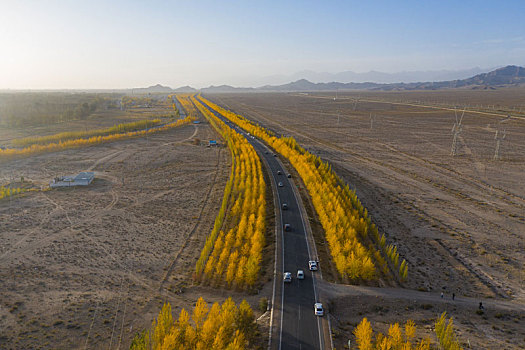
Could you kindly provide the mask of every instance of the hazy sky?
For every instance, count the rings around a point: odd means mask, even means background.
[[[448,1],[402,0],[378,1],[251,1],[116,1],[53,0],[27,1],[0,0],[0,89],[85,88],[117,88],[147,86],[158,83],[175,87],[188,84],[197,87],[221,84],[246,85],[255,78],[276,74],[290,74],[302,70],[334,72],[349,70],[360,72],[375,70],[387,72],[492,67],[510,64],[525,65],[525,1],[470,1],[460,0]]]

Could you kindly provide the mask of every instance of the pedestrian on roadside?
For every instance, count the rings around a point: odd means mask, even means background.
[[[452,300],[455,300],[455,293],[452,293]]]
[[[445,298],[444,297],[444,293],[442,291],[440,297],[441,295],[441,299]]]
[[[484,307],[481,301],[479,303],[479,310],[484,310]]]

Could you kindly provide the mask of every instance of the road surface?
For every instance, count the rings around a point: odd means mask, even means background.
[[[323,331],[322,318],[314,315],[314,303],[319,301],[316,287],[315,272],[309,271],[308,261],[318,258],[310,253],[315,249],[310,249],[306,233],[305,224],[301,209],[302,203],[295,195],[293,188],[293,180],[287,177],[288,172],[275,154],[256,138],[251,136],[226,118],[213,110],[208,109],[222,120],[230,127],[246,137],[253,146],[267,167],[272,180],[279,208],[277,224],[281,226],[277,236],[278,258],[276,280],[276,288],[273,317],[274,326],[272,330],[271,341],[271,348],[284,350],[293,349],[325,349],[326,344]],[[291,272],[293,277],[291,283],[283,283],[283,272]],[[305,274],[305,280],[298,280],[296,277],[298,269],[302,269]],[[289,224],[292,229],[288,232],[283,231],[284,224]],[[288,210],[281,210],[283,202],[288,205]],[[200,100],[205,106],[204,101]],[[277,184],[281,183],[282,187]]]

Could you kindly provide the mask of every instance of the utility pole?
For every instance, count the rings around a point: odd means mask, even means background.
[[[462,113],[460,118],[458,118],[458,115],[456,107],[454,109],[455,113],[455,117],[456,121],[452,129],[453,137],[453,139],[451,153],[452,157],[457,155],[458,147],[458,139],[462,130],[462,120],[465,113],[466,107],[464,109]]]

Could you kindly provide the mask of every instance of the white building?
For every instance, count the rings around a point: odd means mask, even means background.
[[[82,186],[86,186],[90,184],[93,180],[95,176],[93,172],[81,172],[77,175],[71,175],[62,177],[58,177],[54,179],[50,182],[50,187],[53,188],[59,187]]]

